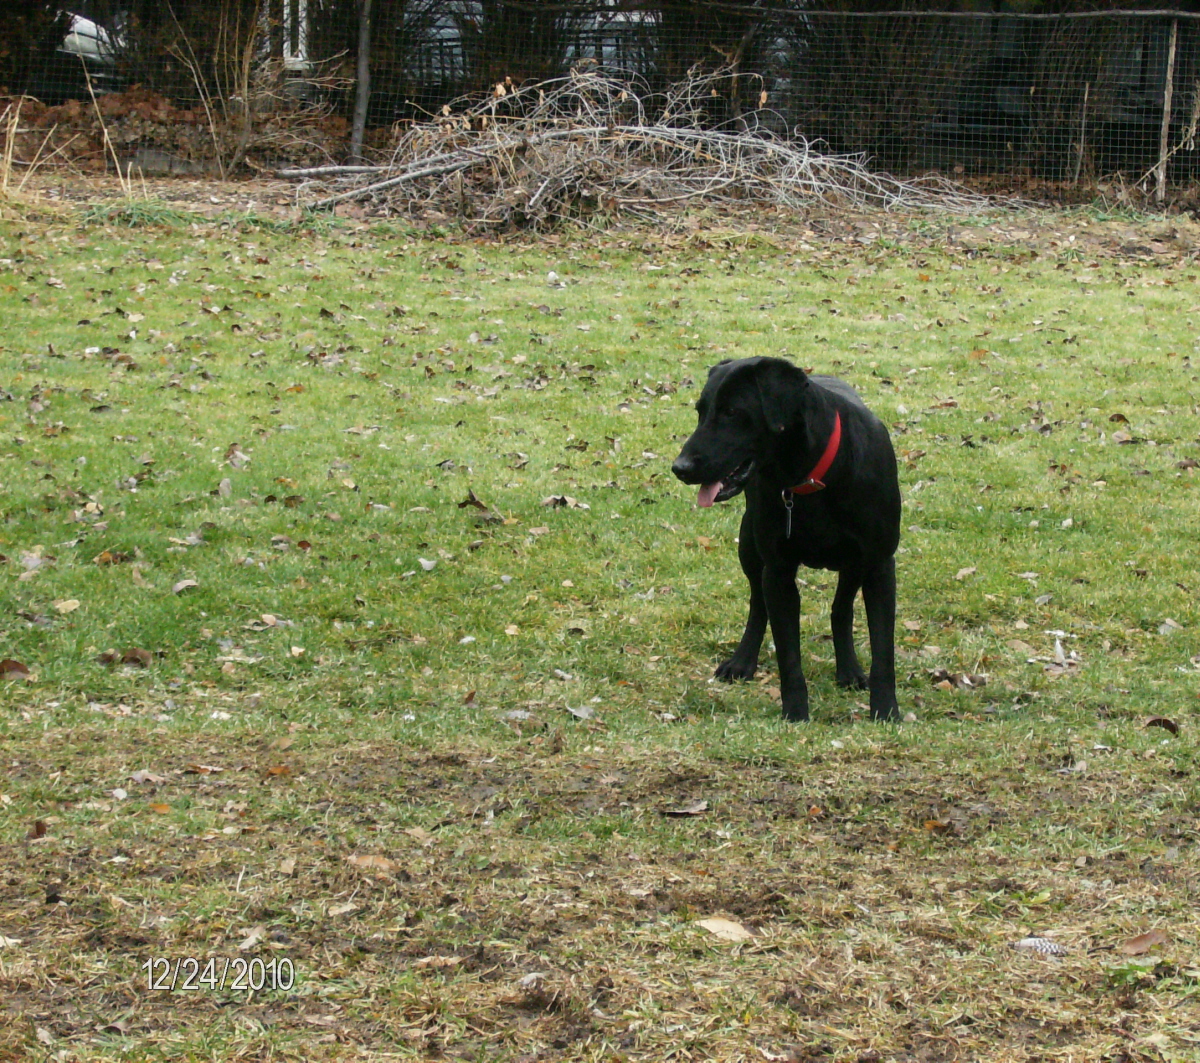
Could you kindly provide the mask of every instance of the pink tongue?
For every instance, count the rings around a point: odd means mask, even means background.
[[[713,505],[716,497],[723,485],[721,481],[712,483],[701,486],[698,492],[697,503],[700,508],[708,508]]]

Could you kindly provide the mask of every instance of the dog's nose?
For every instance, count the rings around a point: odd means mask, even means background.
[[[685,455],[681,454],[674,462],[671,468],[674,475],[678,478],[686,482],[694,469],[695,465],[695,460]]]

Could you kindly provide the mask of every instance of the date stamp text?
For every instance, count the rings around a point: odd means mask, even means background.
[[[237,992],[290,991],[296,983],[295,966],[289,958],[212,957],[207,959],[196,957],[150,957],[141,966],[148,991],[187,992]]]

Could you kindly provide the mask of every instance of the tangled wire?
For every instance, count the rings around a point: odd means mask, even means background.
[[[662,212],[697,200],[706,204],[759,202],[797,208],[815,205],[896,210],[936,209],[966,214],[986,208],[988,201],[935,176],[906,181],[869,171],[865,156],[824,153],[802,136],[780,137],[770,126],[782,124],[775,112],[763,110],[767,94],[760,93],[758,109],[738,111],[739,74],[726,68],[709,74],[696,71],[664,93],[652,94],[640,83],[606,75],[594,69],[574,68],[568,76],[528,86],[499,83],[487,99],[469,99],[403,131],[387,165],[280,171],[280,176],[307,179],[300,191],[327,193],[308,202],[309,208],[324,209],[349,200],[374,200],[401,214],[435,210],[489,227],[545,228],[565,219],[627,212],[652,221]]]

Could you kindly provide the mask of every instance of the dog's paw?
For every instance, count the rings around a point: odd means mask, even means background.
[[[873,691],[870,699],[871,719],[878,721],[894,721],[900,718],[898,703],[894,691],[887,691],[877,694]]]
[[[845,672],[839,670],[836,675],[836,682],[838,686],[847,689],[851,689],[864,690],[868,688],[868,681],[866,676],[859,668],[853,671]]]
[[[714,674],[718,680],[729,683],[753,679],[757,669],[757,662],[745,662],[733,657],[720,664]]]

